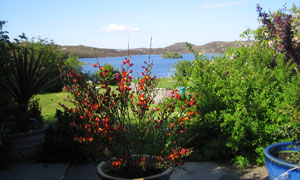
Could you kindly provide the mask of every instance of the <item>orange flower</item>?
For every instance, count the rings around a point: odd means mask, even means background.
[[[113,161],[112,164],[114,166],[121,166],[121,161]]]
[[[98,109],[99,105],[98,107],[98,104],[93,104],[91,108],[91,110],[95,110]]]
[[[171,123],[170,126],[171,129],[174,125],[174,123]]]
[[[157,159],[159,161],[163,160],[162,159],[162,156],[158,156]]]
[[[89,137],[88,140],[90,142],[94,141],[93,140],[93,137]]]
[[[186,116],[185,115],[184,120],[188,120],[189,118],[190,117]]]
[[[74,84],[75,83],[79,81],[77,79],[73,79]]]
[[[180,125],[183,124],[182,118],[179,118],[178,120]]]
[[[125,77],[129,74],[125,71],[123,71],[121,75],[123,76],[121,77]]]
[[[178,100],[179,100],[181,95],[180,94],[176,94],[175,99]]]

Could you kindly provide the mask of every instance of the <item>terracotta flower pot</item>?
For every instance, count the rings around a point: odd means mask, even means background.
[[[114,177],[110,175],[108,175],[104,168],[108,166],[106,162],[101,162],[97,167],[97,174],[100,178],[102,180],[131,180],[127,178]],[[153,175],[145,177],[142,177],[134,178],[135,180],[139,179],[148,180],[169,180],[170,176],[173,171],[173,168],[169,167],[171,168],[168,168],[164,171],[158,174]],[[146,157],[148,157],[147,154]]]

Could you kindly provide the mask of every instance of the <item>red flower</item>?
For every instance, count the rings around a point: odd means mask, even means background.
[[[122,63],[124,66],[126,63],[125,59]]]
[[[91,110],[95,110],[99,107],[98,104],[93,104],[91,108]]]
[[[79,81],[77,79],[73,79],[74,84],[75,83]]]
[[[94,141],[93,140],[93,137],[89,137],[88,140],[90,142]]]
[[[174,125],[174,123],[171,123],[170,126],[171,129]]]
[[[98,63],[94,64],[93,63],[93,67],[97,67],[98,65]]]
[[[181,151],[181,155],[184,156],[186,155],[186,151],[188,151],[184,148],[182,148]]]
[[[189,104],[191,107],[194,103],[194,100],[192,98]]]
[[[121,161],[113,161],[112,164],[114,166],[121,166]]]
[[[162,156],[157,156],[157,160],[160,161],[162,160]]]

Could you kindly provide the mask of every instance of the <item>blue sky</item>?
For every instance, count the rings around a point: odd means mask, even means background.
[[[299,7],[299,0],[187,0],[90,0],[0,0],[0,20],[8,21],[3,30],[8,31],[11,38],[16,38],[19,34],[25,33],[28,38],[36,37],[45,38],[52,40],[57,44],[62,45],[83,45],[102,48],[127,49],[129,39],[130,48],[149,47],[150,38],[152,35],[153,41],[152,45],[154,48],[167,46],[177,42],[189,42],[197,45],[201,45],[213,41],[227,41],[240,40],[239,35],[248,28],[254,29],[258,27],[256,8],[256,4],[260,4],[266,11],[270,10],[273,11],[283,7],[285,4],[289,8],[294,4]]]

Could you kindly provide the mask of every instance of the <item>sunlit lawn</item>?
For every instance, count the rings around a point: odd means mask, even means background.
[[[69,94],[68,92],[59,92],[57,93],[49,93],[41,94],[37,95],[37,98],[39,98],[39,102],[41,107],[42,112],[42,116],[46,118],[47,119],[54,117],[56,112],[56,109],[63,110],[63,108],[58,104],[61,103],[69,107],[73,107],[73,105],[69,102],[65,101],[65,100]],[[175,88],[176,83],[173,79],[169,78],[163,78],[159,79],[158,87],[161,88]],[[116,86],[112,87],[112,90],[115,90]]]
[[[41,107],[42,115],[44,117],[52,117],[56,114],[56,109],[64,110],[63,109],[59,104],[60,103],[64,104],[69,107],[73,106],[72,104],[64,100],[67,98],[67,97],[69,93],[67,92],[60,92],[56,93],[51,93],[39,94],[38,93],[37,98],[39,98],[39,102]]]

